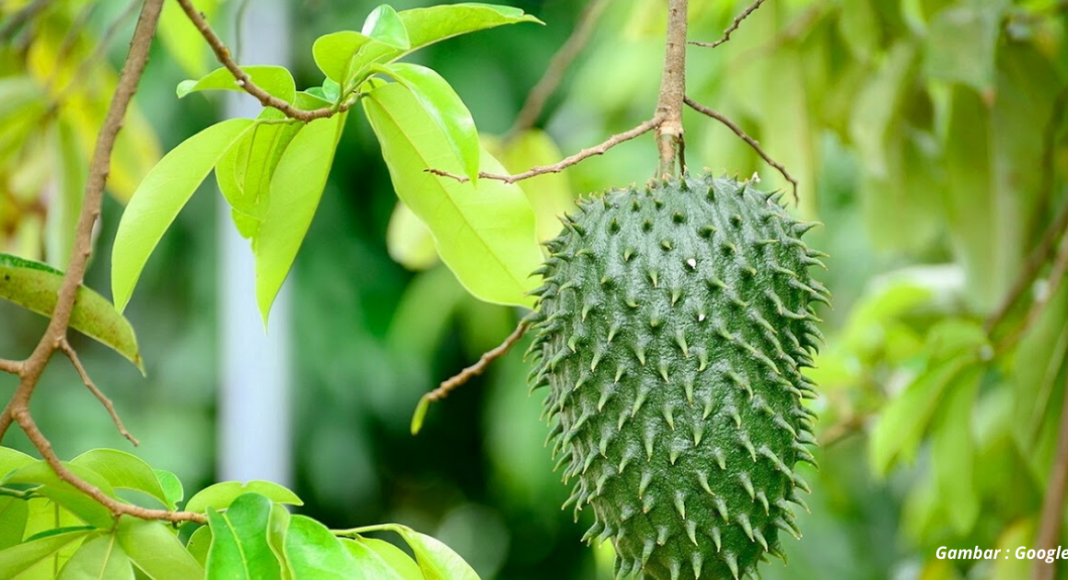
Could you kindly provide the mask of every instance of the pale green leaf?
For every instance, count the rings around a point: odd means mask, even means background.
[[[181,482],[177,476],[173,473],[162,469],[154,469],[160,485],[164,492],[166,503],[169,510],[175,510],[177,505],[184,497],[184,490]]]
[[[291,491],[284,487],[273,482],[256,480],[245,483],[234,481],[217,483],[202,490],[191,497],[184,510],[196,513],[206,513],[209,508],[224,510],[239,497],[247,493],[254,493],[262,495],[275,502],[293,505],[303,505],[302,501]]]
[[[537,285],[530,274],[543,260],[535,236],[533,211],[519,187],[492,180],[481,180],[478,186],[426,173],[427,168],[462,173],[463,169],[444,136],[410,90],[396,82],[378,87],[363,99],[365,110],[381,146],[397,194],[434,233],[439,253],[461,282],[476,297],[489,302],[530,306],[534,301],[526,293]],[[503,169],[491,155],[483,152],[481,169],[499,174]]]
[[[173,59],[179,64],[186,74],[194,76],[203,75],[208,66],[209,49],[206,45],[201,34],[183,11],[177,2],[164,2],[158,28],[158,36]],[[219,0],[197,1],[196,7],[211,22],[216,12]]]
[[[286,102],[293,103],[296,95],[296,89],[295,82],[289,70],[280,66],[266,65],[246,66],[241,68],[251,78],[252,82],[268,93]],[[238,84],[232,73],[223,67],[217,69],[197,80],[185,80],[178,84],[177,91],[177,96],[181,98],[193,92],[209,90],[227,90],[243,92],[244,88]]]
[[[135,333],[128,320],[104,297],[87,287],[83,286],[78,289],[75,306],[69,319],[71,327],[111,348],[129,360],[143,371],[143,366]],[[42,263],[26,260],[6,254],[0,254],[0,298],[10,301],[36,313],[50,317],[55,310],[64,274]]]
[[[561,217],[575,208],[573,188],[566,173],[548,173],[518,182],[535,212],[537,238],[543,242],[556,237],[561,231]],[[530,129],[504,142],[493,139],[484,139],[485,146],[503,165],[512,174],[524,172],[533,167],[553,165],[565,157],[549,133],[539,129]]]
[[[397,526],[397,530],[412,549],[426,580],[479,580],[479,576],[462,558],[446,545],[433,537],[423,534],[402,526]]]
[[[350,553],[366,577],[378,580],[423,580],[423,575],[418,565],[405,553],[387,542],[362,537],[355,539],[341,539],[341,543]]]
[[[88,530],[74,530],[41,537],[0,551],[0,578],[14,578],[44,560],[53,556],[61,550],[72,543],[83,539],[92,532]]]
[[[8,496],[0,495],[0,551],[22,542],[24,535],[29,514],[27,502],[19,498]]]
[[[113,449],[94,449],[83,454],[70,461],[71,465],[76,465],[90,469],[99,474],[114,488],[137,490],[146,493],[159,500],[163,506],[168,506],[168,499],[156,473],[148,464],[138,457],[125,452]]]
[[[36,493],[53,501],[76,516],[84,523],[104,529],[109,528],[115,521],[110,511],[97,501],[58,477],[48,463],[42,460],[24,466],[8,474],[0,481],[0,485],[23,484],[38,485]],[[83,466],[67,464],[67,468],[80,478],[95,486],[105,495],[114,498],[116,493],[106,479],[94,471]]]
[[[293,576],[293,571],[287,560],[285,552],[285,541],[290,522],[291,516],[287,509],[279,503],[272,503],[268,522],[267,539],[270,548],[280,566],[281,580],[291,580]]]
[[[385,72],[409,88],[444,135],[464,169],[464,174],[476,184],[479,171],[479,159],[481,147],[477,130],[470,112],[448,82],[433,70],[423,66],[410,63],[396,63],[384,68]]]
[[[131,516],[121,516],[119,520],[116,533],[120,546],[134,564],[152,580],[199,580],[204,578],[204,569],[185,548],[163,522],[142,520]]]
[[[101,536],[83,543],[63,567],[57,580],[134,580],[133,568],[129,559],[123,551],[115,536],[110,534]]]
[[[384,4],[374,9],[365,20],[361,33],[367,37],[390,47],[401,50],[408,50],[411,46],[408,33],[403,22],[398,16],[397,12],[390,5]]]
[[[348,74],[352,61],[362,47],[372,40],[363,34],[353,31],[339,31],[319,37],[314,43],[312,51],[316,64],[326,77],[342,85],[348,80]]]
[[[931,22],[927,32],[924,67],[926,74],[931,78],[965,84],[991,98],[995,79],[995,55],[1004,12],[1012,3],[1008,0],[996,0],[987,2],[964,3],[948,7],[937,14]]]
[[[329,118],[313,121],[305,126],[292,140],[279,161],[269,185],[269,202],[261,225],[252,242],[255,261],[257,302],[263,319],[266,324],[271,306],[289,271],[313,218],[326,183],[346,115],[340,114]]]
[[[214,541],[214,538],[210,526],[204,525],[195,530],[187,542],[186,549],[200,565],[206,567],[209,551]]]
[[[292,571],[294,580],[345,580],[364,577],[360,568],[352,556],[335,536],[322,524],[305,516],[293,515],[285,539],[285,554]]]
[[[29,464],[37,462],[38,460],[22,452],[6,447],[0,447],[0,478],[15,470]]]
[[[112,287],[115,303],[121,313],[129,301],[146,262],[167,229],[218,160],[241,136],[254,121],[247,119],[232,119],[212,126],[191,137],[169,152],[149,173],[138,187],[120,221],[112,253]]]
[[[417,271],[424,270],[434,265],[439,260],[433,236],[424,223],[399,199],[390,218],[386,234],[387,249],[391,257],[397,262],[410,270]]]
[[[941,420],[932,433],[932,464],[937,473],[937,483],[949,521],[956,533],[962,537],[966,536],[975,524],[980,512],[980,502],[974,478],[975,445],[971,435],[973,423],[972,417],[982,371],[981,367],[972,367],[961,373],[944,396],[945,400],[941,407]]]

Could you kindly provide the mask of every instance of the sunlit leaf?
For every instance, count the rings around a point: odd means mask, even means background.
[[[368,578],[387,580],[423,580],[423,575],[417,563],[401,550],[385,541],[361,537],[356,539],[341,539],[342,544],[354,558],[357,564]]]
[[[365,20],[361,33],[366,36],[378,42],[397,49],[406,50],[411,47],[408,34],[404,24],[400,19],[396,11],[391,6],[384,4],[374,9]]]
[[[175,510],[177,505],[184,497],[184,490],[181,481],[174,473],[160,469],[155,469],[158,481],[164,493],[165,499],[168,509]]]
[[[361,570],[353,557],[330,531],[320,523],[305,516],[293,515],[285,539],[285,553],[295,580],[309,579],[324,580],[342,580],[362,577]]]
[[[198,580],[204,577],[204,569],[183,546],[175,534],[170,531],[165,524],[159,521],[142,520],[131,516],[121,516],[119,520],[116,533],[120,546],[133,563],[153,580]]]
[[[391,257],[406,268],[415,271],[424,270],[434,265],[439,260],[433,236],[426,226],[402,200],[398,200],[396,204],[388,225],[386,235],[387,249]]]
[[[207,567],[208,554],[214,540],[210,525],[203,525],[194,531],[186,545],[187,550],[201,566]]]
[[[218,510],[223,510],[229,507],[231,503],[241,496],[248,493],[254,493],[262,495],[275,502],[293,505],[303,505],[302,501],[291,491],[284,487],[275,483],[266,481],[252,481],[245,483],[232,481],[214,484],[202,490],[191,497],[184,510],[196,513],[205,513],[209,507]]]
[[[241,496],[232,503],[224,515],[212,509],[208,510],[209,524],[213,532],[213,542],[208,555],[206,570],[209,578],[245,578],[251,580],[278,578],[280,574],[279,565],[268,543],[268,522],[272,507],[271,501],[262,495],[250,493]]]
[[[22,484],[38,485],[34,492],[53,501],[75,515],[83,522],[104,529],[109,528],[114,522],[114,517],[107,508],[89,496],[58,477],[48,463],[42,460],[22,467],[8,474],[0,481],[1,485]],[[83,466],[67,464],[67,468],[78,477],[93,485],[107,496],[114,498],[115,492],[106,479],[94,471]]]
[[[547,173],[518,183],[524,192],[535,212],[537,238],[542,242],[550,240],[560,233],[561,227],[560,218],[570,211],[574,209],[574,192],[566,173]],[[508,171],[514,174],[526,171],[533,167],[551,165],[560,161],[564,156],[559,147],[547,132],[537,129],[531,129],[513,137],[505,143],[495,139],[484,141],[485,146],[503,165]]]
[[[252,82],[271,95],[290,103],[295,100],[296,91],[295,82],[289,70],[281,66],[265,65],[245,66],[241,68],[251,78]],[[227,90],[243,92],[244,88],[240,86],[229,70],[224,67],[215,70],[198,80],[185,80],[178,84],[177,91],[177,96],[181,98],[193,92],[209,90]]]
[[[293,572],[286,556],[285,547],[286,536],[288,531],[291,518],[289,511],[282,505],[278,503],[273,503],[271,509],[268,521],[267,540],[271,551],[280,565],[281,580],[292,580]]]
[[[372,39],[367,36],[354,31],[339,31],[319,37],[314,43],[312,51],[316,64],[326,77],[342,85],[348,80],[348,75],[351,63],[360,49]]]
[[[397,194],[434,233],[440,256],[470,292],[484,301],[530,306],[533,300],[525,293],[536,286],[536,280],[528,276],[543,259],[535,238],[533,211],[519,187],[491,180],[481,180],[478,186],[426,173],[427,168],[463,173],[462,166],[445,137],[410,90],[395,82],[375,88],[363,101],[368,117],[379,141]],[[499,173],[504,168],[484,151],[482,169]]]
[[[82,544],[63,568],[57,580],[131,580],[135,577],[131,562],[119,544],[115,535],[101,535]]]
[[[55,309],[63,279],[63,273],[44,264],[23,259],[5,254],[0,254],[0,298],[10,301],[36,313],[50,317]],[[123,317],[107,299],[83,285],[77,292],[76,302],[69,321],[71,327],[111,348],[129,360],[143,371],[143,366],[135,333],[128,320]]]
[[[38,460],[29,455],[7,447],[0,447],[0,478],[15,470],[29,464],[37,462]]]
[[[88,468],[101,475],[113,488],[130,489],[144,492],[159,500],[164,506],[168,506],[168,499],[154,470],[140,458],[128,453],[113,449],[95,449],[82,454],[71,460],[70,464]]]
[[[22,542],[29,514],[27,502],[18,498],[0,495],[0,551]]]
[[[329,118],[317,120],[307,124],[293,139],[282,155],[271,179],[269,189],[270,200],[261,225],[252,242],[256,274],[256,295],[261,315],[266,324],[271,306],[289,271],[313,218],[327,180],[346,115],[340,114]]]
[[[43,560],[52,556],[71,543],[84,539],[88,534],[93,533],[89,530],[76,530],[43,537],[5,549],[0,551],[0,578],[14,578]]]
[[[412,549],[426,580],[479,580],[479,576],[475,572],[462,558],[446,545],[433,537],[423,534],[402,526],[397,526],[397,530]]]
[[[165,2],[160,18],[158,36],[171,56],[187,74],[194,76],[203,75],[208,66],[209,49],[204,42],[201,34],[186,15],[177,2]],[[213,21],[219,3],[218,0],[206,0],[196,2],[197,10],[203,13],[209,22]]]
[[[117,232],[112,254],[112,288],[116,307],[121,312],[129,301],[146,262],[165,232],[219,159],[250,126],[254,122],[248,119],[232,119],[212,126],[191,137],[169,152],[150,172],[138,188],[122,216]]]

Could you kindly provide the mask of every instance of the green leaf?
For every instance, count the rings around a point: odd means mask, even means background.
[[[242,68],[255,84],[268,93],[289,103],[293,103],[296,96],[296,89],[295,82],[289,70],[283,67],[270,65],[246,66]],[[209,90],[227,90],[245,92],[229,70],[223,67],[215,70],[198,80],[184,80],[177,87],[177,95],[180,99],[193,92]]]
[[[262,495],[275,502],[293,505],[303,505],[303,503],[293,492],[282,486],[268,481],[252,481],[245,483],[233,481],[214,484],[202,490],[191,497],[184,510],[196,513],[206,513],[209,507],[220,511],[226,509],[239,497],[247,493],[256,493]]]
[[[209,552],[214,540],[211,528],[207,524],[197,528],[190,537],[186,547],[187,550],[201,566],[206,566]]]
[[[97,501],[58,477],[47,462],[42,460],[25,466],[7,475],[0,481],[0,485],[27,484],[41,486],[35,489],[38,494],[48,498],[72,513],[85,523],[102,529],[110,528],[115,520],[108,509]],[[77,476],[98,488],[101,492],[110,497],[115,498],[114,491],[108,481],[94,471],[83,466],[66,464],[67,468]]]
[[[924,67],[926,75],[931,78],[965,84],[992,99],[995,76],[995,54],[1004,13],[1011,4],[1010,0],[996,0],[989,2],[968,2],[948,7],[936,14],[927,31]]]
[[[287,560],[285,550],[285,541],[289,526],[291,517],[287,509],[282,504],[272,503],[268,523],[267,538],[269,546],[280,566],[281,578],[285,580],[291,580],[293,576],[293,571]]]
[[[535,287],[537,281],[528,275],[542,262],[542,255],[535,238],[533,212],[523,193],[517,186],[484,179],[477,186],[426,173],[426,168],[463,173],[463,168],[445,137],[410,90],[397,82],[379,86],[363,99],[365,110],[380,144],[397,194],[434,233],[439,253],[444,261],[473,295],[487,302],[531,306],[534,301],[526,293]],[[491,155],[482,152],[482,169],[499,173],[504,169]]]
[[[42,537],[0,551],[0,578],[13,578],[32,567],[43,560],[52,556],[73,542],[81,540],[92,532],[88,530],[75,530]]]
[[[134,576],[133,568],[129,559],[119,545],[116,536],[108,534],[100,536],[83,544],[63,567],[57,580],[133,580]]]
[[[285,554],[293,573],[294,580],[341,580],[364,577],[354,559],[341,543],[323,524],[305,516],[293,515],[285,539]]]
[[[366,577],[378,580],[423,580],[423,575],[418,565],[409,556],[399,549],[385,541],[359,537],[355,539],[341,539],[341,543],[351,554]]]
[[[231,206],[234,224],[243,237],[252,238],[257,233],[266,213],[270,182],[282,156],[296,135],[305,125],[301,123],[262,123],[258,122],[222,156],[215,168],[216,178],[221,191]]]
[[[0,550],[19,544],[23,540],[29,513],[28,502],[15,497],[0,495]]]
[[[78,291],[70,322],[71,327],[111,348],[132,362],[143,372],[144,370],[135,333],[128,320],[105,298],[83,285]],[[6,254],[0,254],[0,297],[49,318],[55,309],[60,288],[64,277],[63,273],[39,262],[26,260]]]
[[[935,470],[940,495],[951,524],[958,535],[964,538],[971,530],[979,517],[980,501],[973,478],[975,455],[975,446],[971,435],[973,422],[972,417],[982,371],[980,367],[972,367],[961,373],[947,393],[941,409],[941,422],[932,434],[932,465]]]
[[[398,16],[397,12],[390,5],[384,4],[374,9],[365,20],[361,31],[364,36],[390,47],[402,50],[408,50],[411,46],[408,33],[403,22]]]
[[[268,527],[272,504],[270,500],[260,494],[248,493],[236,499],[224,515],[212,509],[208,510],[209,523],[213,534],[213,542],[207,558],[207,578],[245,578],[253,580],[280,578],[279,564],[268,543]]]
[[[418,271],[427,269],[439,261],[433,235],[426,226],[403,201],[398,200],[392,214],[387,228],[386,239],[388,253],[394,260],[409,270]]]
[[[537,238],[541,241],[547,241],[555,237],[560,231],[560,216],[574,209],[574,193],[569,179],[566,173],[547,173],[518,183],[535,211]],[[550,135],[544,131],[537,129],[531,129],[511,138],[505,144],[492,139],[484,140],[485,146],[503,165],[512,174],[526,171],[535,166],[553,165],[565,157]]]
[[[164,523],[157,521],[148,521],[125,515],[119,518],[116,535],[123,550],[139,569],[154,580],[198,580],[204,577],[204,569],[193,557]]]
[[[121,313],[129,301],[146,262],[166,230],[219,159],[242,135],[254,122],[248,119],[232,119],[214,125],[189,138],[171,151],[153,168],[138,187],[123,214],[116,235],[112,256],[112,288],[116,305]]]
[[[158,36],[170,55],[181,67],[185,73],[192,75],[202,75],[208,66],[208,49],[201,34],[176,2],[165,2],[160,18]],[[202,12],[209,22],[214,22],[214,18],[219,2],[218,0],[206,0],[196,4],[198,10]]]
[[[165,470],[155,469],[155,472],[160,485],[164,492],[165,502],[169,509],[173,511],[177,509],[177,505],[184,497],[184,490],[180,479],[173,473]]]
[[[340,114],[310,122],[294,137],[279,161],[269,185],[269,201],[263,221],[252,243],[255,260],[257,302],[265,324],[272,304],[289,271],[313,218],[327,180],[346,115]]]
[[[896,457],[912,458],[945,390],[959,374],[976,360],[974,353],[965,353],[933,367],[922,374],[883,409],[870,440],[870,459],[873,470],[880,475],[885,475]]]
[[[38,460],[29,455],[7,447],[0,447],[0,477],[6,476],[9,473],[26,465],[37,462]]]
[[[469,110],[446,80],[433,70],[423,66],[409,63],[395,63],[382,70],[409,88],[446,138],[456,157],[460,159],[466,176],[477,184],[481,146],[474,121]]]
[[[168,506],[168,498],[162,487],[155,471],[148,464],[138,457],[122,451],[111,449],[95,449],[82,454],[71,461],[70,464],[84,467],[90,469],[99,474],[114,488],[137,490],[146,493],[159,500],[163,506]]]
[[[342,85],[348,80],[348,73],[353,60],[361,48],[372,40],[368,36],[354,31],[341,31],[319,37],[313,44],[312,52],[316,64],[326,77]]]
[[[416,532],[404,526],[397,526],[397,530],[413,550],[417,560],[426,580],[479,580],[479,576],[475,572],[462,558],[446,545],[433,537]]]

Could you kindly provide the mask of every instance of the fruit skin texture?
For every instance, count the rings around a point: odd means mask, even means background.
[[[797,461],[815,462],[808,449],[814,415],[801,401],[814,396],[813,385],[799,370],[811,364],[820,336],[812,302],[830,302],[826,289],[806,273],[822,254],[808,249],[799,237],[813,226],[790,218],[774,197],[731,179],[688,175],[583,200],[559,237],[547,244],[551,255],[537,273],[545,277],[531,329],[536,337],[528,353],[535,363],[531,376],[532,388],[550,387],[544,404],[565,481],[577,480],[567,505],[593,508],[597,522],[586,534],[587,541],[612,539],[617,551],[617,578],[716,579],[755,575],[757,561],[777,554],[780,528],[798,537],[790,502],[804,505],[797,492],[809,490],[794,470]]]

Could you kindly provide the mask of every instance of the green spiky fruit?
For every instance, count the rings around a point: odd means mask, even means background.
[[[570,501],[578,509],[592,507],[597,522],[586,534],[587,541],[612,539],[617,551],[616,576],[663,579],[736,578],[755,573],[757,561],[778,552],[778,530],[797,534],[790,503],[802,503],[798,493],[808,487],[795,471],[797,461],[811,462],[813,414],[801,401],[814,394],[813,385],[799,370],[810,365],[820,336],[812,302],[828,302],[828,291],[806,272],[821,254],[808,249],[799,237],[812,226],[792,219],[772,196],[730,179],[691,176],[613,192],[582,201],[560,236],[548,244],[551,255],[538,273],[544,276],[534,323],[532,387],[549,386],[545,407],[565,481],[577,479]]]

